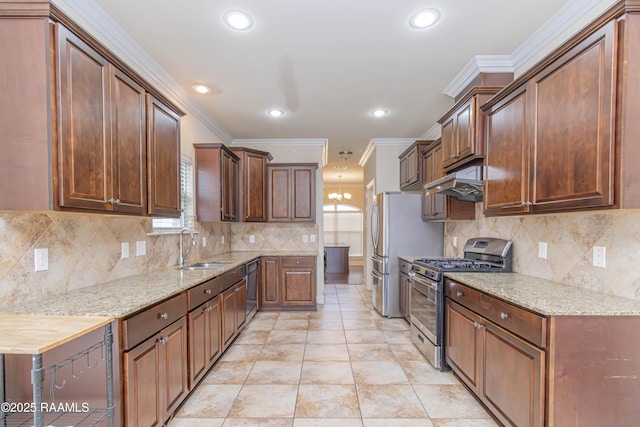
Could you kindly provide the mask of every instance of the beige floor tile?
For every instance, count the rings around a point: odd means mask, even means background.
[[[278,320],[297,319],[309,319],[310,316],[312,312],[310,311],[284,311],[279,314]]]
[[[244,329],[236,340],[234,344],[265,344],[265,343],[269,336],[271,330],[250,330]]]
[[[325,304],[318,305],[318,308],[316,313],[332,313],[339,312],[340,310],[340,306],[337,302],[337,295],[336,297],[336,301],[335,303],[328,301],[327,300]],[[313,314],[313,312],[310,317],[310,319]]]
[[[268,339],[267,340],[267,344],[303,344],[306,342],[307,330],[272,330]]]
[[[203,384],[243,384],[247,377],[253,366],[254,362],[237,362],[219,361],[207,375],[203,381]]]
[[[344,330],[365,330],[369,331],[378,329],[376,322],[370,318],[365,318],[347,319],[343,319]]]
[[[262,349],[257,360],[293,361],[302,361],[304,357],[305,344],[266,344]]]
[[[299,384],[301,375],[302,362],[257,360],[254,365],[245,382],[247,384]]]
[[[340,306],[340,310],[343,311],[347,311],[351,312],[355,311],[359,312],[368,313],[370,312],[370,308],[366,306],[368,305],[362,303],[358,304],[351,303],[351,304],[344,303],[343,305],[341,302]]]
[[[381,331],[384,336],[387,343],[394,344],[409,344],[413,345],[411,338],[411,331],[383,330]]]
[[[335,317],[333,318],[311,318],[309,322],[309,331],[316,330],[330,330],[343,331],[342,319],[340,318],[336,319]],[[339,313],[337,316],[339,317]]]
[[[443,372],[437,370],[429,363],[425,361],[398,360],[411,384],[460,384],[458,379],[453,374],[451,371]]]
[[[386,342],[385,338],[381,331],[377,330],[349,330],[345,331],[346,339],[348,344],[382,344]]]
[[[436,427],[500,427],[493,419],[471,419],[467,418],[465,419],[432,419],[433,425]]]
[[[307,336],[307,344],[346,344],[346,340],[344,331],[340,330],[309,330]]]
[[[384,418],[377,419],[371,418],[364,418],[363,421],[363,426],[366,427],[434,427],[431,421],[427,419],[418,419]]]
[[[309,325],[309,317],[302,319],[293,318],[291,319],[284,318],[286,319],[279,318],[276,322],[273,328],[275,330],[307,330]]]
[[[342,309],[341,314],[342,319],[370,319],[375,320],[377,314],[373,313],[369,311],[351,311],[343,310]]]
[[[394,344],[390,344],[392,352],[398,360],[410,360],[417,361],[425,363],[429,363],[415,345],[411,344]]]
[[[234,343],[231,347],[227,349],[219,361],[246,362],[252,362],[257,360],[259,354],[263,346],[254,344],[248,345],[243,345]]]
[[[354,385],[300,385],[298,395],[295,413],[295,418],[360,418],[358,399]]]
[[[389,344],[384,343],[382,344],[348,344],[348,348],[351,360],[355,361],[391,360],[394,361],[396,360]]]
[[[415,391],[430,417],[431,418],[489,418],[488,413],[462,385],[414,385]]]
[[[395,361],[352,361],[352,366],[353,374],[356,384],[409,384],[408,379],[399,363]]]
[[[363,427],[362,421],[358,418],[295,418],[293,423],[293,427]],[[388,427],[391,425],[386,425]]]
[[[265,320],[269,319],[274,320],[278,318],[280,313],[276,311],[259,311],[255,314],[254,319],[257,320]]]
[[[428,418],[420,401],[410,385],[377,385],[362,384],[356,385],[357,389],[361,412],[363,418]]]
[[[243,386],[231,408],[228,416],[234,418],[293,418],[295,410],[298,386],[296,385],[271,385],[247,385]]]
[[[241,389],[241,385],[219,385],[201,384],[191,395],[178,412],[177,418],[222,418],[227,416],[238,394]]]
[[[399,318],[387,319],[389,318],[379,318],[377,321],[378,328],[382,330],[408,331],[410,328],[410,326],[406,320]]]
[[[174,418],[168,425],[168,427],[201,427],[205,426],[210,427],[221,427],[225,421],[225,418]]]
[[[354,378],[350,362],[315,362],[305,361],[302,367],[301,384],[354,384]]]
[[[254,319],[246,326],[245,331],[259,331],[257,330],[269,331],[272,329],[276,322],[275,318],[271,319]]]
[[[291,427],[293,423],[293,418],[227,418],[222,427]],[[199,427],[209,427],[207,424],[203,424]]]
[[[306,344],[304,360],[307,361],[349,361],[350,357],[348,349],[346,344],[327,344],[323,345],[317,344]]]
[[[339,302],[338,298],[336,294],[328,294],[330,295],[325,294],[325,304],[335,304]]]

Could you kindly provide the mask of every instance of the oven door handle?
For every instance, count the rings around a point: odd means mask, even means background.
[[[410,272],[409,275],[414,281],[431,288],[436,291],[438,290],[438,287],[436,282],[432,282],[423,280],[414,272]]]
[[[377,279],[383,279],[383,275],[376,271],[377,270],[372,270],[370,275]]]

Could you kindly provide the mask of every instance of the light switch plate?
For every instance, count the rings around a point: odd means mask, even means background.
[[[225,240],[224,236],[225,235],[221,236],[221,243],[224,244]]]
[[[457,247],[458,242],[457,240],[457,236],[453,236],[452,239],[452,245],[453,247]]]
[[[203,248],[207,246],[207,240],[205,236],[203,236],[202,239],[202,246]]]
[[[253,244],[254,242],[255,244],[255,236],[253,235],[249,235],[249,242]]]
[[[547,257],[547,242],[539,242],[538,247],[538,257],[542,259],[546,259]]]
[[[136,256],[145,256],[146,254],[146,241],[136,241]]]
[[[44,271],[48,270],[48,248],[35,248],[34,251],[34,257],[35,271]]]
[[[310,237],[310,242],[316,242],[316,236],[315,234],[311,234]]]
[[[606,260],[605,262],[606,254],[606,247],[600,246],[594,246],[593,249],[593,266],[600,267],[606,267]]]
[[[127,242],[122,242],[121,245],[121,258],[124,259],[129,258],[130,255],[129,250],[129,243]]]
[[[304,243],[308,243],[309,239],[309,236],[305,234],[303,236],[303,241]]]

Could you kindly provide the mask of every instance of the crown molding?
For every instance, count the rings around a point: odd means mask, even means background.
[[[285,145],[308,146],[326,146],[328,143],[328,139],[324,138],[308,138],[288,139],[234,139],[230,145],[233,146],[242,146],[246,145],[251,146],[262,146]]]
[[[436,123],[430,127],[420,138],[422,140],[436,140],[440,138],[441,136],[441,125],[438,123]]]
[[[373,141],[371,139],[365,148],[361,157],[358,162],[358,164],[362,167],[364,167],[375,150],[375,145]]]
[[[417,138],[372,138],[369,142],[365,148],[361,157],[358,163],[361,167],[364,167],[375,150],[377,146],[389,146],[400,145],[405,146],[412,143],[416,141]]]
[[[189,94],[96,3],[92,0],[52,0],[52,2],[79,24],[94,37],[123,60],[152,85],[170,99],[199,120],[225,143],[230,144],[233,140],[230,134],[221,126],[198,104],[193,100]]]
[[[444,94],[454,99],[482,72],[505,73],[512,73],[514,70],[510,55],[475,55],[462,69],[443,91]]]

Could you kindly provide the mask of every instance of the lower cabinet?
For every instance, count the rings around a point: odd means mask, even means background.
[[[188,313],[189,337],[189,388],[193,389],[198,382],[202,379],[208,370],[219,357],[222,353],[221,326],[222,325],[221,314],[221,298],[219,295]]]
[[[260,296],[260,304],[261,310],[315,310],[316,256],[290,256],[285,257],[262,257],[262,280]]]
[[[186,396],[188,391],[187,370],[187,320],[184,316],[131,350],[124,353],[124,364],[125,415],[127,426],[148,426],[163,425]]]
[[[408,274],[411,269],[411,263],[408,262],[402,259],[399,259],[400,270],[399,277],[399,309],[404,318],[408,322],[410,322],[411,287],[412,284],[410,276]]]
[[[238,334],[246,320],[246,280],[243,278],[242,280],[226,290],[221,294],[222,312],[222,333],[223,349],[227,348]]]

